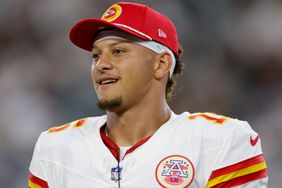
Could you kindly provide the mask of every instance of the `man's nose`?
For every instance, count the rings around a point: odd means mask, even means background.
[[[104,71],[112,69],[113,65],[112,66],[111,60],[106,54],[102,54],[101,53],[100,58],[97,63],[96,66],[97,70],[100,72],[104,72]]]

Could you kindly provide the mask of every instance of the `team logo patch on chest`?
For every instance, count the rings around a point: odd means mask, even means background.
[[[187,158],[183,156],[179,155],[172,155],[165,158],[160,161],[156,168],[155,175],[158,182],[162,187],[186,188],[187,187],[192,183],[194,176],[194,167],[191,161]]]

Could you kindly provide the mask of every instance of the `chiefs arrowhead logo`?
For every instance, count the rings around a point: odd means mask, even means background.
[[[117,5],[119,4],[115,4],[113,5],[107,10],[106,11],[103,15],[101,19],[106,21],[110,22],[118,18],[121,14],[122,10],[121,6]]]
[[[259,139],[259,135],[258,135],[253,139],[252,135],[251,137],[250,135],[250,144],[253,146],[255,146],[257,143]]]

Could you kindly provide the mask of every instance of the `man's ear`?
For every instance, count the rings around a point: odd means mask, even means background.
[[[159,54],[155,63],[154,70],[154,74],[156,79],[159,80],[163,79],[167,75],[169,75],[169,71],[172,65],[172,59],[169,53],[167,52],[161,52],[163,53]]]

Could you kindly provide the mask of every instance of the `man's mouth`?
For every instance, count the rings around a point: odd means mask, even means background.
[[[99,86],[103,86],[103,89],[105,86],[109,86],[113,84],[114,84],[119,81],[119,78],[117,77],[103,77],[99,78],[96,82]]]
[[[99,81],[99,85],[103,85],[108,84],[115,83],[119,80],[117,79],[107,79]]]

